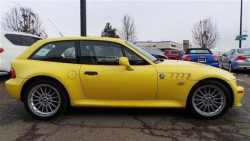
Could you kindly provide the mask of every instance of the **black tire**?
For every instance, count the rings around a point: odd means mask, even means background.
[[[26,109],[27,112],[32,116],[37,119],[42,120],[49,120],[53,119],[57,117],[61,114],[66,110],[68,106],[68,102],[66,94],[67,94],[63,88],[60,85],[53,81],[45,80],[39,80],[34,82],[26,89],[24,97],[24,105]],[[29,95],[31,95],[31,92],[37,87],[42,85],[44,85],[53,87],[58,93],[57,92],[59,98],[60,104],[58,104],[57,110],[54,111],[56,112],[48,116],[41,116],[41,113],[40,116],[38,114],[40,113],[32,111],[31,107],[28,102],[29,100]],[[40,109],[38,108],[37,108],[38,110]],[[45,92],[46,94],[46,89]]]
[[[231,98],[230,94],[228,90],[224,85],[217,81],[213,80],[209,80],[205,81],[202,81],[198,83],[198,84],[193,87],[189,95],[187,102],[187,107],[193,114],[195,116],[200,119],[207,120],[217,119],[223,116],[228,110],[230,108]],[[197,111],[200,111],[197,109],[200,109],[196,107],[198,104],[195,106],[194,107],[193,101],[195,92],[205,86],[211,86],[215,88],[217,88],[223,93],[225,97],[225,101],[223,106],[222,107],[219,111],[219,112],[214,115],[208,115],[210,116],[203,115]],[[206,100],[204,100],[202,104],[203,105]],[[214,97],[215,99],[217,98],[215,97]],[[206,109],[205,110],[206,112]]]
[[[233,72],[232,73],[236,71],[234,70],[231,62],[229,62],[229,72]]]

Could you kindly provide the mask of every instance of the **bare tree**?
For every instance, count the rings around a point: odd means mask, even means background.
[[[129,16],[131,15],[125,14],[123,18],[122,19],[122,28],[120,32],[119,33],[120,37],[125,40],[128,41],[132,42],[132,43],[136,41],[137,39],[137,32],[135,24],[133,17]]]
[[[14,31],[23,32],[35,35],[43,38],[47,38],[47,35],[43,27],[42,26],[42,22],[38,15],[39,14],[34,13],[33,10],[27,7],[15,7],[11,9],[10,10],[10,11],[5,14],[2,19],[2,27],[6,30]]]
[[[207,19],[202,20],[195,24],[193,30],[192,28],[193,38],[193,43],[202,48],[206,48],[210,49],[214,48],[218,40],[219,36],[219,34],[217,28],[217,24],[212,22],[211,18],[207,18]]]

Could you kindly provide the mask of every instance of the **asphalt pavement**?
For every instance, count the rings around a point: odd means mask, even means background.
[[[16,100],[8,95],[4,86],[4,82],[10,78],[6,75],[0,75],[0,141],[12,141],[49,140],[75,140],[92,141],[106,140],[110,141],[127,140],[132,141],[175,140],[173,141],[182,140],[180,141],[189,140],[238,140],[242,141],[246,140],[250,140],[250,73],[245,73],[243,74],[236,74],[236,78],[240,79],[240,84],[245,87],[246,94],[242,102],[243,107],[230,109],[226,115],[219,119],[215,120],[199,120],[188,114],[187,110],[181,109],[142,109],[98,108],[71,108],[63,115],[51,121],[42,121],[36,120],[29,115],[25,110],[23,103]]]

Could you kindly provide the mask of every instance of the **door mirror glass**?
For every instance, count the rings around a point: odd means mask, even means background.
[[[130,66],[130,65],[129,61],[127,57],[120,57],[119,61],[119,65],[127,67],[126,68],[126,70],[131,71],[135,70]]]

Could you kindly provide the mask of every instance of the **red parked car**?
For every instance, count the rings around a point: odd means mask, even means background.
[[[169,58],[169,59],[178,60],[179,60],[182,55],[183,57],[183,51],[175,50],[169,50],[167,51],[163,54]]]

